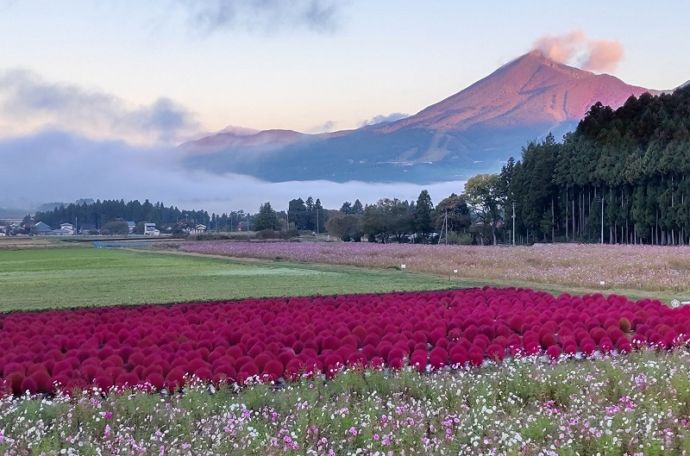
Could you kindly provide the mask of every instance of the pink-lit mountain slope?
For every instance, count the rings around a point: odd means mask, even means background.
[[[519,157],[522,147],[532,140],[541,138],[552,132],[557,139],[575,127],[596,101],[617,109],[630,97],[654,91],[628,84],[613,76],[585,71],[550,60],[537,50],[513,60],[467,88],[411,116],[394,122],[327,134],[309,135],[283,130],[269,130],[251,134],[224,131],[185,145],[207,153],[192,155],[188,165],[218,172],[235,172],[275,181],[325,179],[339,181],[355,180],[424,182],[463,179],[477,172],[496,171],[509,156]]]

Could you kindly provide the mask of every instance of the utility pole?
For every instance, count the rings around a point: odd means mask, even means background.
[[[513,201],[513,248],[515,245],[515,201]]]
[[[319,211],[320,213],[318,206],[316,209],[316,231],[317,237],[319,234]]]
[[[447,210],[446,208],[444,215],[444,220],[439,237],[438,244],[440,244],[442,239],[444,239],[444,234],[445,236],[445,243],[447,246],[448,242],[448,217]]]
[[[603,245],[604,241],[604,198],[602,195],[601,200],[601,242]]]

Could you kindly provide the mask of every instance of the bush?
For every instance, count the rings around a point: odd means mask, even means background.
[[[348,214],[347,215],[339,214],[331,217],[326,224],[326,228],[330,236],[342,239],[344,242],[359,237],[361,240],[362,232],[362,216]]]
[[[473,239],[472,235],[468,233],[464,233],[450,232],[448,235],[448,243],[455,245],[473,245]]]
[[[298,237],[300,234],[298,230],[296,229],[290,229],[290,230],[278,232],[281,239],[290,239]]]
[[[103,225],[101,229],[102,234],[109,235],[127,235],[129,232],[129,228],[127,222],[123,221],[110,221]]]
[[[255,235],[256,240],[257,239],[275,239],[279,237],[279,233],[271,229],[262,229],[264,230],[257,231]]]
[[[212,232],[200,233],[193,236],[193,239],[198,241],[213,240],[249,240],[255,236],[255,232],[248,232]]]
[[[299,232],[295,229],[284,231],[277,231],[269,229],[257,231],[254,237],[257,239],[265,240],[268,239],[283,239],[285,240],[295,238],[299,236]]]

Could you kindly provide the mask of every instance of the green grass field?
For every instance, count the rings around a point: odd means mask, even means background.
[[[394,270],[378,270],[338,266],[322,266],[249,260],[245,261],[161,253],[75,247],[55,249],[0,250],[0,311],[153,303],[164,303],[200,300],[212,300],[275,296],[382,292],[398,290],[419,290],[449,287],[449,282],[439,277],[406,273]]]

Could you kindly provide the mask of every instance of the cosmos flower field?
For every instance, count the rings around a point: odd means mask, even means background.
[[[179,249],[186,252],[221,255],[242,258],[278,259],[311,263],[343,264],[376,268],[392,268],[405,264],[408,271],[421,272],[447,276],[457,269],[457,277],[477,279],[483,284],[488,280],[506,281],[512,285],[518,283],[556,285],[600,290],[607,289],[643,290],[653,292],[655,298],[662,292],[672,295],[690,295],[690,246],[673,247],[638,245],[554,244],[500,248],[476,246],[408,244],[392,244],[329,242],[275,242],[193,241],[180,244]]]

